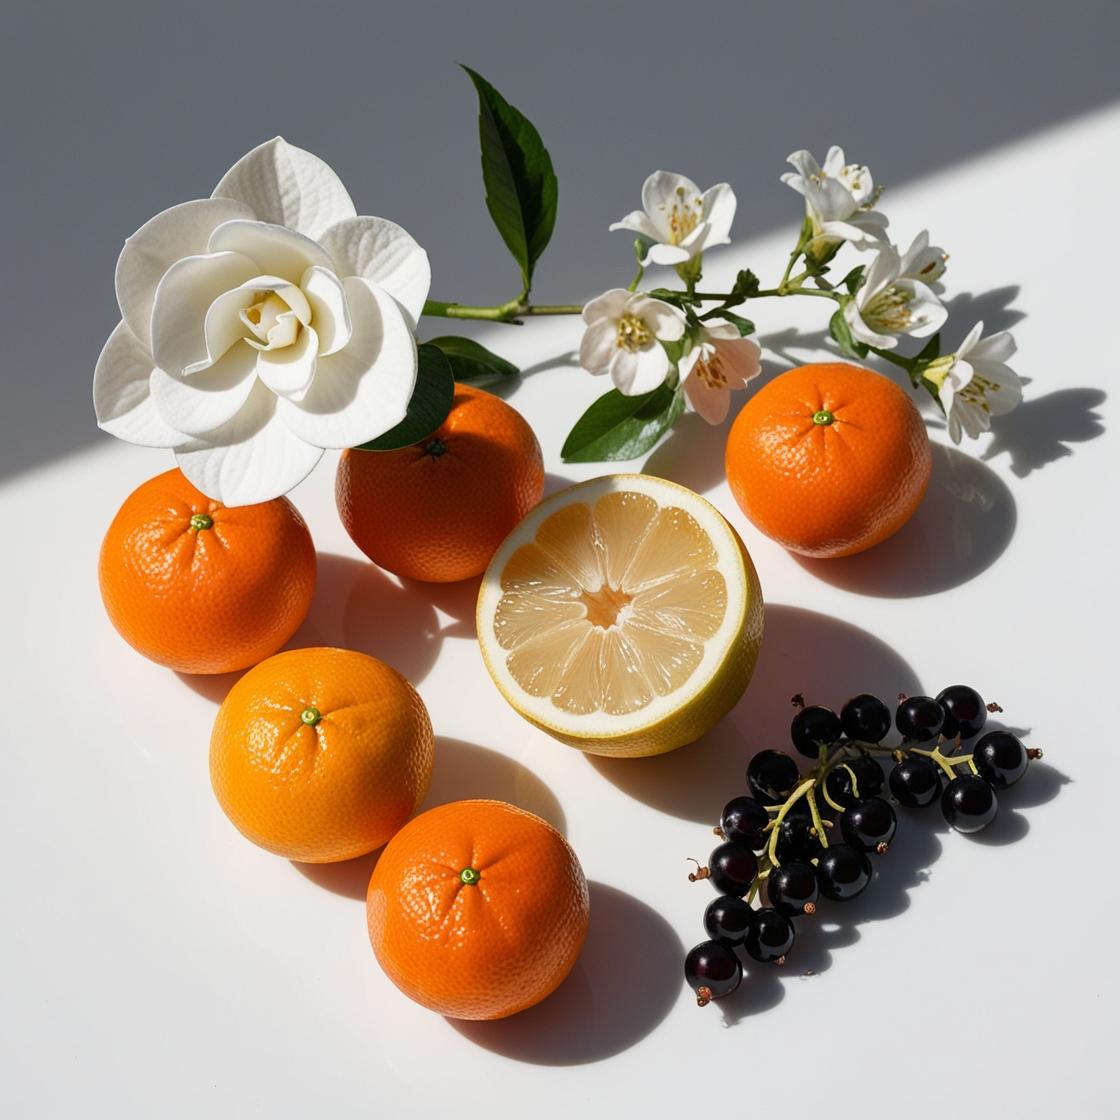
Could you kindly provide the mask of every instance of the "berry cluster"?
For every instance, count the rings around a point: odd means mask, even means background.
[[[823,706],[806,706],[800,694],[792,699],[797,711],[790,728],[794,747],[816,763],[804,776],[793,756],[778,750],[763,750],[751,760],[746,774],[750,793],[727,802],[715,832],[721,839],[704,866],[689,875],[690,880],[709,879],[720,893],[705,911],[704,924],[710,939],[694,947],[685,958],[685,975],[701,1006],[736,989],[743,978],[739,947],[757,962],[783,964],[795,941],[794,918],[815,913],[820,898],[844,902],[863,892],[873,876],[870,854],[886,854],[898,826],[893,804],[920,809],[939,800],[945,820],[960,832],[973,833],[989,825],[997,813],[996,791],[1014,785],[1041,751],[1026,748],[1016,736],[1005,730],[991,730],[976,741],[971,753],[960,753],[961,742],[981,734],[989,712],[1003,711],[997,704],[986,704],[976,689],[956,684],[936,696],[900,696],[893,720],[888,706],[876,697],[865,693],[848,700],[839,714]],[[883,744],[893,724],[903,738],[896,747]],[[893,759],[894,765],[886,777],[876,754]],[[754,906],[764,891],[769,905]],[[880,796],[886,784],[891,801]]]

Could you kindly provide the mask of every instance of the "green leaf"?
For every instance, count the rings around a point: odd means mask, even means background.
[[[717,318],[725,320],[735,326],[743,337],[753,334],[756,329],[754,322],[746,318],[731,312],[722,307],[705,314],[704,319],[713,319]]]
[[[391,429],[375,439],[361,445],[358,449],[369,451],[389,451],[412,445],[425,439],[443,423],[451,409],[454,393],[454,379],[450,365],[440,348],[428,343],[418,345],[418,371],[416,385],[404,419]]]
[[[529,290],[535,263],[549,242],[556,218],[558,185],[549,155],[536,128],[476,71],[463,66],[478,92],[481,158],[488,210],[507,247],[520,266],[524,292]]]
[[[837,343],[841,351],[845,356],[853,358],[864,358],[869,351],[867,346],[855,340],[844,317],[842,309],[838,309],[830,319],[829,328],[829,333]]]
[[[928,363],[934,360],[940,356],[940,332],[937,332],[928,340],[919,353],[915,356],[914,361]]]
[[[865,265],[859,265],[850,270],[848,274],[842,279],[841,283],[847,290],[850,294],[854,295],[862,282],[865,269]]]
[[[483,386],[496,383],[519,374],[519,368],[471,339],[459,336],[441,336],[427,341],[427,345],[437,347],[448,361],[455,380]]]
[[[592,404],[575,424],[561,450],[562,459],[567,462],[621,461],[638,458],[653,446],[667,429],[672,426],[684,409],[683,392],[664,384],[657,389],[642,396],[628,397],[612,389]]]

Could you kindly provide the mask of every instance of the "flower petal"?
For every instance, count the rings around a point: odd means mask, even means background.
[[[651,246],[642,265],[654,264],[666,266],[674,266],[690,260],[690,254],[688,250],[679,246],[658,243]]]
[[[753,339],[740,337],[732,339],[717,338],[714,342],[715,348],[719,355],[730,389],[742,388],[761,372],[761,349]]]
[[[279,399],[278,413],[296,436],[317,446],[337,448],[355,446],[382,434],[403,420],[415,386],[417,373],[416,344],[405,315],[393,297],[376,284],[356,277],[347,277],[343,283],[353,325],[353,334],[348,347],[319,361],[319,369],[309,391],[301,401]]]
[[[313,322],[319,341],[319,356],[327,356],[345,347],[351,338],[352,326],[342,283],[331,269],[314,266],[305,273],[301,280],[301,287],[311,309]]]
[[[585,323],[590,324],[602,319],[616,319],[622,315],[632,295],[626,288],[616,288],[608,290],[585,304],[582,311],[582,318]]]
[[[982,338],[973,342],[970,348],[971,359],[989,362],[1004,363],[1017,352],[1017,344],[1009,331],[1001,331],[987,338]]]
[[[787,158],[787,162],[795,167],[797,172],[804,180],[808,181],[821,175],[821,167],[809,151],[803,149],[791,153]],[[783,181],[788,181],[794,177],[789,172],[783,176]]]
[[[869,327],[862,317],[857,303],[853,301],[844,306],[843,315],[853,336],[859,341],[869,345],[887,349],[892,349],[898,346],[898,339],[896,335],[879,334]]]
[[[175,375],[188,367],[208,362],[205,328],[206,312],[218,295],[247,281],[258,271],[253,261],[239,253],[222,252],[182,258],[170,267],[157,286],[151,321],[152,354],[155,365]]]
[[[260,349],[256,356],[256,372],[261,381],[274,393],[284,398],[301,399],[311,385],[316,375],[319,341],[315,330],[309,327],[303,329],[292,344],[273,349]]]
[[[868,268],[858,292],[856,301],[862,309],[866,307],[870,301],[898,277],[900,268],[899,256],[893,246],[883,246],[879,251]]]
[[[227,506],[247,505],[270,500],[289,491],[307,476],[322,456],[322,449],[309,444],[291,432],[277,413],[279,399],[257,379],[245,404],[231,420],[205,437],[190,442],[176,450],[176,459],[185,476],[205,494]]]
[[[149,386],[154,364],[144,345],[133,335],[126,322],[122,321],[114,329],[103,347],[95,368],[93,391],[94,406],[98,425],[105,431],[127,442],[150,447],[174,447],[184,442],[186,437],[163,420],[151,399]]]
[[[215,227],[228,220],[253,216],[251,211],[242,203],[229,199],[206,199],[186,202],[163,211],[152,218],[126,240],[117,262],[115,276],[116,296],[124,320],[140,342],[149,346],[151,312],[157,285],[166,272],[178,259],[206,253],[209,236]]]
[[[279,136],[248,152],[225,174],[213,192],[213,197],[236,199],[249,206],[259,220],[290,228],[316,240],[331,226],[356,215],[354,205],[341,181],[331,167],[314,154],[289,144]]]
[[[210,252],[225,251],[238,251],[256,262],[259,273],[269,274],[283,278],[288,283],[297,284],[307,268],[316,265],[332,268],[332,258],[318,243],[303,235],[285,227],[258,221],[233,220],[221,224],[212,233],[208,246]]]
[[[628,230],[654,241],[660,240],[661,233],[653,224],[645,212],[641,210],[635,210],[626,215],[623,219],[610,225],[608,231]]]
[[[691,377],[684,384],[684,389],[688,399],[694,410],[709,424],[718,425],[725,419],[730,407],[730,390],[726,387],[711,387],[698,377]]]
[[[644,320],[652,329],[656,338],[668,341],[675,341],[685,335],[686,321],[681,311],[666,302],[642,295],[636,295],[631,299],[629,309]]]
[[[663,383],[669,371],[670,363],[664,348],[659,345],[632,353],[622,349],[617,350],[610,367],[611,376],[620,393],[627,396],[641,395],[657,388]]]
[[[729,243],[730,229],[735,215],[737,204],[736,196],[728,183],[721,183],[713,186],[703,193],[702,198],[704,220],[710,228],[706,242],[707,247]]]
[[[616,330],[613,323],[607,319],[601,319],[586,327],[580,345],[580,364],[587,371],[594,374],[600,374],[606,371],[616,347]]]
[[[669,221],[674,207],[685,207],[697,212],[697,205],[701,199],[701,192],[693,181],[680,174],[658,170],[647,177],[642,187],[642,205],[654,228],[658,230],[658,240],[669,241],[670,226]]]
[[[192,437],[204,436],[233,418],[249,397],[255,378],[256,352],[247,345],[238,345],[231,348],[212,366],[189,377],[176,377],[157,367],[151,375],[151,395],[159,414],[173,427]]]
[[[362,215],[343,221],[326,231],[320,239],[325,250],[332,256],[335,270],[341,278],[356,276],[373,282],[393,296],[405,311],[410,327],[414,330],[430,290],[431,271],[427,253],[402,227],[385,219]]]
[[[931,288],[919,281],[907,279],[901,279],[896,282],[896,288],[908,290],[913,294],[908,307],[911,315],[911,325],[903,332],[917,338],[928,337],[941,328],[948,316],[948,311]]]

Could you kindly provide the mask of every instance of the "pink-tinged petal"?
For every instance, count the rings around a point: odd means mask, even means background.
[[[179,259],[206,253],[210,234],[216,226],[231,219],[252,217],[252,212],[244,204],[228,199],[205,199],[186,202],[157,214],[126,240],[116,265],[115,282],[117,299],[124,320],[141,344],[150,345],[150,320],[156,288],[166,271]]]
[[[184,258],[172,265],[158,285],[152,311],[151,333],[154,364],[173,374],[208,362],[205,329],[206,312],[217,296],[244,283],[258,272],[254,261],[238,253],[221,252]]]
[[[602,319],[617,319],[623,312],[632,295],[627,289],[617,288],[608,290],[601,295],[591,300],[583,307],[582,314],[583,321],[588,325]]]
[[[258,380],[254,382],[248,400],[231,420],[205,437],[190,442],[176,450],[177,463],[187,478],[205,494],[227,506],[239,506],[271,500],[288,492],[307,476],[322,456],[322,449],[309,444],[294,434],[277,413],[279,399]]]
[[[688,379],[684,384],[684,389],[689,402],[695,411],[709,424],[718,425],[726,418],[730,405],[730,390],[725,387],[711,387],[700,378],[695,376]]]
[[[98,424],[103,430],[127,442],[150,447],[174,447],[184,442],[186,437],[167,423],[157,411],[150,394],[150,382],[154,363],[146,348],[132,333],[123,320],[111,333],[102,350],[95,368],[93,391],[94,408]]]
[[[291,229],[258,221],[235,220],[223,223],[214,230],[209,241],[209,252],[232,251],[241,253],[256,262],[258,273],[280,277],[288,284],[298,284],[305,271],[311,266],[334,267],[330,255],[315,241]]]
[[[314,154],[289,144],[279,136],[248,152],[225,174],[213,192],[213,197],[236,199],[248,206],[260,221],[287,227],[314,239],[339,222],[357,215],[354,205],[341,181],[331,167]]]
[[[429,259],[425,251],[402,227],[385,219],[363,215],[346,220],[327,230],[321,238],[322,245],[334,260],[333,266],[340,278],[357,276],[373,282],[394,297],[405,311],[410,327],[414,330],[429,292],[431,276]]]
[[[256,371],[258,378],[274,393],[285,398],[302,399],[316,377],[319,341],[314,328],[302,328],[292,344],[259,350],[256,356]]]
[[[751,338],[723,339],[714,339],[714,344],[730,389],[740,389],[761,372],[761,349]]]
[[[617,331],[611,320],[601,319],[585,328],[580,347],[580,366],[592,374],[605,373],[616,348]]]
[[[336,448],[356,446],[381,435],[403,420],[417,380],[417,356],[415,340],[404,313],[391,295],[372,283],[353,276],[343,281],[354,331],[348,347],[319,361],[318,371],[309,391],[300,402],[282,398],[278,403],[279,414],[295,435],[318,446]]]
[[[319,356],[328,356],[343,348],[348,344],[352,334],[352,326],[342,283],[333,271],[316,266],[307,271],[301,281],[301,287],[311,309],[313,323],[319,339]]]
[[[153,371],[151,381],[151,395],[159,413],[171,426],[192,437],[203,436],[231,420],[247,401],[255,379],[256,353],[249,346],[242,344],[231,348],[212,366],[189,377],[176,377],[158,368]]]

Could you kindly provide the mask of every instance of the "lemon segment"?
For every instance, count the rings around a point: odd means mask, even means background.
[[[578,484],[540,504],[515,528],[492,559],[480,588],[477,617],[479,642],[487,668],[505,697],[520,714],[555,737],[591,753],[624,756],[664,753],[701,737],[736,703],[750,681],[762,636],[763,601],[753,563],[735,532],[711,504],[686,488],[651,476],[619,474]]]

